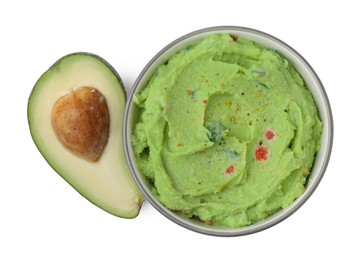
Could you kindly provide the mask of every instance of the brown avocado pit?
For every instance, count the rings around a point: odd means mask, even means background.
[[[103,150],[107,143],[109,135],[110,118],[106,100],[102,94],[96,89],[89,87],[81,87],[58,99],[53,107],[51,115],[51,123],[54,131],[57,137],[64,147],[76,155],[89,161],[96,161],[101,155]]]

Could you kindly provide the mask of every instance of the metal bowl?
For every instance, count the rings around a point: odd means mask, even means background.
[[[287,44],[273,36],[257,30],[243,27],[229,26],[221,26],[202,29],[192,32],[181,37],[172,42],[155,55],[142,71],[135,82],[126,106],[123,127],[124,148],[129,167],[135,181],[147,200],[161,213],[169,219],[182,226],[193,231],[209,235],[220,236],[239,236],[254,233],[268,228],[282,221],[291,215],[305,203],[315,190],[320,182],[326,170],[331,153],[333,138],[333,122],[331,109],[328,98],[322,83],[313,69],[305,59],[300,54]],[[267,48],[276,50],[289,61],[292,62],[295,67],[304,79],[307,86],[314,98],[318,108],[320,117],[324,124],[321,140],[321,149],[317,154],[307,183],[305,192],[300,196],[287,208],[283,209],[263,220],[245,227],[235,228],[228,228],[209,225],[197,220],[187,218],[175,212],[168,209],[157,200],[152,193],[150,185],[139,171],[135,159],[131,142],[131,135],[138,117],[138,109],[132,100],[133,95],[144,88],[157,67],[165,62],[174,54],[186,47],[202,39],[208,35],[217,33],[228,33],[242,37],[256,42]]]

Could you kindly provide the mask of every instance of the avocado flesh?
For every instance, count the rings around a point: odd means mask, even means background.
[[[82,195],[95,205],[116,216],[127,218],[133,218],[138,215],[143,199],[129,172],[123,150],[122,131],[122,121],[126,98],[125,90],[119,76],[109,64],[101,58],[95,55],[87,53],[76,53],[63,57],[58,61],[46,72],[40,78],[35,85],[29,98],[28,107],[28,119],[30,131],[33,139],[40,152],[52,168]],[[69,151],[58,139],[52,127],[51,120],[52,108],[58,99],[68,94],[72,91],[85,86],[95,88],[103,95],[107,102],[110,121],[108,141],[99,158],[93,162],[88,161]]]

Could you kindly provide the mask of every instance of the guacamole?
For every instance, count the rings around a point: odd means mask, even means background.
[[[323,125],[319,117],[316,105],[302,78],[290,62],[276,52],[249,40],[229,34],[213,34],[173,55],[166,63],[158,67],[144,89],[132,98],[141,112],[133,130],[132,143],[139,170],[152,187],[152,191],[159,201],[169,209],[189,217],[200,219],[208,224],[232,227],[246,226],[261,220],[281,209],[287,207],[299,196],[303,193],[315,156],[319,149]]]

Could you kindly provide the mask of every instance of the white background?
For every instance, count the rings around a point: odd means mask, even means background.
[[[129,258],[144,259],[309,259],[331,259],[361,259],[362,205],[362,169],[361,115],[362,73],[361,9],[357,7],[358,1],[261,1],[228,1],[140,1],[136,0],[120,1],[36,1],[14,1],[0,2],[0,152],[0,259],[122,259]],[[78,51],[93,52],[103,57],[119,71],[128,91],[146,63],[162,48],[170,42],[188,32],[216,25],[234,25],[250,27],[270,33],[291,45],[306,58],[319,75],[330,98],[335,122],[335,134],[333,152],[327,172],[317,190],[301,209],[285,221],[267,230],[248,236],[232,238],[212,237],[195,233],[178,226],[161,215],[146,201],[137,219],[131,220],[117,218],[99,209],[82,197],[51,169],[36,148],[29,134],[26,111],[28,97],[33,86],[40,75],[61,56]]]

